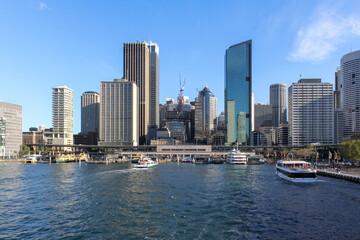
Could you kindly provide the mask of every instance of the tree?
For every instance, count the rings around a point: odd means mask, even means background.
[[[348,142],[344,142],[339,145],[339,151],[343,159],[352,160],[360,161],[360,140],[355,140]]]
[[[308,146],[308,147],[303,149],[299,149],[295,151],[295,155],[300,158],[305,159],[310,158],[314,153],[314,147],[312,146]]]
[[[30,147],[28,147],[28,146],[24,144],[21,146],[20,155],[25,155],[30,153]]]

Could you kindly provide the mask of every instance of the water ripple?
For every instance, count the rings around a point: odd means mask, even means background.
[[[360,212],[360,185],[343,181],[321,177],[317,183],[304,185],[290,183],[276,177],[273,165],[253,166],[205,165],[179,164],[162,164],[152,169],[133,169],[131,164],[88,165],[68,164],[29,164],[7,163],[0,166],[0,238],[13,239],[140,239],[356,239],[360,233],[360,224],[356,213]]]

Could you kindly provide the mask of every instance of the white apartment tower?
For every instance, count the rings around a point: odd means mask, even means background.
[[[116,79],[112,82],[108,81],[102,81],[100,87],[100,94],[101,98],[100,103],[100,133],[99,146],[121,146],[128,145],[137,146],[139,138],[139,89],[135,82],[129,81],[125,79]]]
[[[293,83],[288,90],[289,116],[289,144],[296,146],[303,145],[307,145],[312,143],[331,144],[334,142],[334,114],[333,91],[333,85],[329,83],[322,83],[320,79],[300,79],[297,83]]]
[[[73,90],[64,85],[61,86],[55,87],[54,86],[52,94],[52,117],[53,127],[52,140],[52,144],[67,145],[73,145]]]

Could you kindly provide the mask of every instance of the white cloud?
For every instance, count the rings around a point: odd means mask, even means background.
[[[38,6],[40,10],[49,9],[47,5],[47,4],[40,2],[39,1]]]
[[[351,37],[356,36],[360,36],[360,17],[350,16],[344,17],[339,15],[335,10],[321,8],[320,7],[316,13],[317,17],[309,24],[305,27],[301,28],[297,33],[294,45],[294,49],[287,58],[292,61],[297,61],[301,62],[308,61],[315,63],[321,62],[328,57],[330,53],[336,50],[339,44],[346,42]]]

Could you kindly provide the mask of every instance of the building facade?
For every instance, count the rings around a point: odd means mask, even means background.
[[[139,138],[139,123],[138,125],[139,117],[139,98],[138,94],[139,90],[135,82],[129,81],[125,79],[116,79],[112,82],[101,82],[100,89],[101,102],[100,109],[100,127],[99,146],[119,146],[128,145],[137,146]]]
[[[5,145],[6,129],[6,122],[4,118],[2,117],[0,117],[0,158],[3,158],[5,155]]]
[[[287,89],[287,85],[285,84],[274,84],[270,85],[270,104],[272,108],[272,118],[273,126],[277,127],[281,124],[287,122],[287,93],[286,95]]]
[[[149,75],[149,124],[151,128],[155,128],[155,129],[159,127],[159,113],[158,115],[159,109],[159,48],[157,44],[158,43],[154,43],[150,42],[146,43],[149,50],[149,68],[150,66]]]
[[[195,139],[204,139],[212,134],[216,128],[217,108],[217,99],[207,86],[199,92],[198,96],[195,100]]]
[[[139,131],[139,138],[138,142],[145,145],[150,121],[149,117],[150,115],[150,79],[149,50],[147,42],[138,42],[136,43],[124,43],[124,65],[123,67],[124,79],[136,83],[139,90],[139,99],[138,103],[139,115],[138,127]]]
[[[254,115],[255,121],[255,128],[254,126],[255,131],[259,131],[260,127],[271,127],[273,126],[272,121],[272,108],[269,104],[265,103],[256,103],[254,107],[255,111],[255,117]]]
[[[288,127],[288,123],[282,123],[278,126],[277,131],[277,144],[285,146],[289,144],[288,139],[289,131]]]
[[[61,86],[55,87],[54,86],[52,94],[52,117],[53,127],[52,140],[52,144],[65,145],[73,145],[73,90],[64,85]]]
[[[86,91],[88,92],[83,93],[81,97],[81,133],[86,134],[90,132],[98,133],[99,131],[99,122],[100,100],[100,96],[97,92],[91,91]]]
[[[343,109],[344,119],[344,137],[349,137],[355,133],[360,132],[360,51],[356,51],[347,54],[342,57],[340,63],[340,96],[341,108]]]
[[[225,102],[226,130],[226,143],[229,145],[237,143],[241,145],[250,145],[250,132],[252,128],[251,118],[251,111],[252,75],[252,41],[250,40],[231,46],[226,50],[225,59]]]
[[[1,123],[0,136],[2,143],[0,147],[0,153],[2,153],[1,157],[7,157],[11,158],[17,156],[20,150],[22,143],[22,106],[14,104],[3,102],[0,101],[0,115]],[[5,138],[4,135],[4,130],[5,132]],[[4,143],[5,140],[5,145]]]
[[[344,113],[341,102],[341,88],[342,86],[340,78],[340,74],[341,72],[339,67],[338,67],[336,72],[335,73],[335,81],[334,102],[334,143],[341,143],[343,138],[345,124]]]
[[[333,92],[333,85],[329,83],[322,83],[320,79],[300,79],[298,83],[294,83],[288,88],[289,116],[289,143],[294,146],[303,145],[307,145],[312,143],[331,144],[334,142],[334,115]]]

